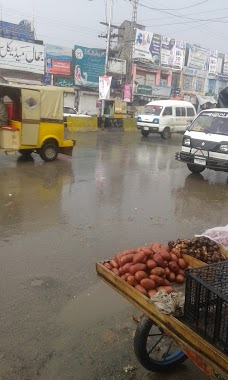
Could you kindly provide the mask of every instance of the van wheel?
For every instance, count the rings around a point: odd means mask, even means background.
[[[49,162],[53,161],[57,158],[58,154],[58,146],[53,142],[46,142],[48,143],[44,143],[40,150],[40,156],[44,161]]]
[[[149,133],[148,131],[141,130],[141,132],[142,136],[147,137],[148,137]]]
[[[171,137],[171,132],[169,127],[166,127],[161,134],[161,136],[163,139],[167,139]]]
[[[200,173],[204,171],[205,169],[205,167],[199,165],[188,163],[187,162],[187,166],[189,170],[193,173]]]

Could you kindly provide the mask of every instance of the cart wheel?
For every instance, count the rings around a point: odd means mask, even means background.
[[[187,358],[187,357],[183,352],[179,350],[172,338],[164,334],[164,332],[155,325],[153,321],[145,316],[143,316],[137,328],[134,340],[134,351],[137,358],[143,367],[150,371],[155,372],[163,372],[176,367],[179,364],[183,363]]]

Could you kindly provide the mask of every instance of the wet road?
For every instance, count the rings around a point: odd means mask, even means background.
[[[0,272],[1,301],[0,316],[0,380],[56,379],[101,380],[128,379],[132,380],[189,379],[207,379],[189,361],[171,375],[150,374],[138,364],[133,353],[133,336],[135,324],[131,316],[141,314],[95,276],[95,262],[112,256],[115,251],[158,240],[163,242],[180,237],[189,237],[210,227],[227,223],[228,207],[227,174],[207,171],[198,176],[189,173],[185,165],[174,160],[174,155],[181,143],[182,136],[174,136],[169,142],[153,136],[143,140],[139,133],[103,132],[77,135],[77,146],[72,159],[63,156],[54,163],[46,164],[37,156],[30,162],[18,161],[15,156],[0,155]],[[136,367],[132,373],[125,373],[123,369],[128,365]]]

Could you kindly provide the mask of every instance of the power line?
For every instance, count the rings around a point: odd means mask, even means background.
[[[228,8],[228,7],[226,7],[224,8],[218,9],[206,11],[191,13],[191,15],[196,15],[196,14],[198,15],[207,13],[211,13],[220,12],[224,10],[227,10]],[[145,20],[141,20],[141,22],[152,21],[154,21],[154,19],[143,19]],[[164,20],[164,18],[161,18],[157,19],[156,17],[156,20]],[[185,15],[180,15],[181,17],[185,17]],[[167,17],[167,18],[171,18],[174,16],[169,16],[171,17]]]
[[[200,5],[204,3],[208,2],[208,0],[204,0],[198,3],[194,4],[192,4],[192,5],[180,8],[160,8],[160,10],[164,10],[168,11],[172,10],[170,11],[182,10],[192,8]]]
[[[219,21],[226,18],[228,18],[228,16],[224,16],[216,19],[197,19],[190,17],[179,14],[174,14],[160,9],[149,6],[146,5],[139,2],[138,4],[142,7],[153,10],[159,12],[164,13],[170,15],[174,17],[180,18],[181,17],[188,19],[195,22],[205,22],[205,21],[226,23],[227,22]],[[132,1],[130,0],[129,0],[130,2]],[[183,23],[185,23],[184,20]],[[167,25],[167,24],[168,23],[164,24]]]

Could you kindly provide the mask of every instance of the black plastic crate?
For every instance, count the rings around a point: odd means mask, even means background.
[[[185,308],[185,312],[184,316],[186,323],[200,335],[215,346],[220,350],[226,353],[228,352],[228,260],[223,262],[209,265],[186,271],[186,285]]]

